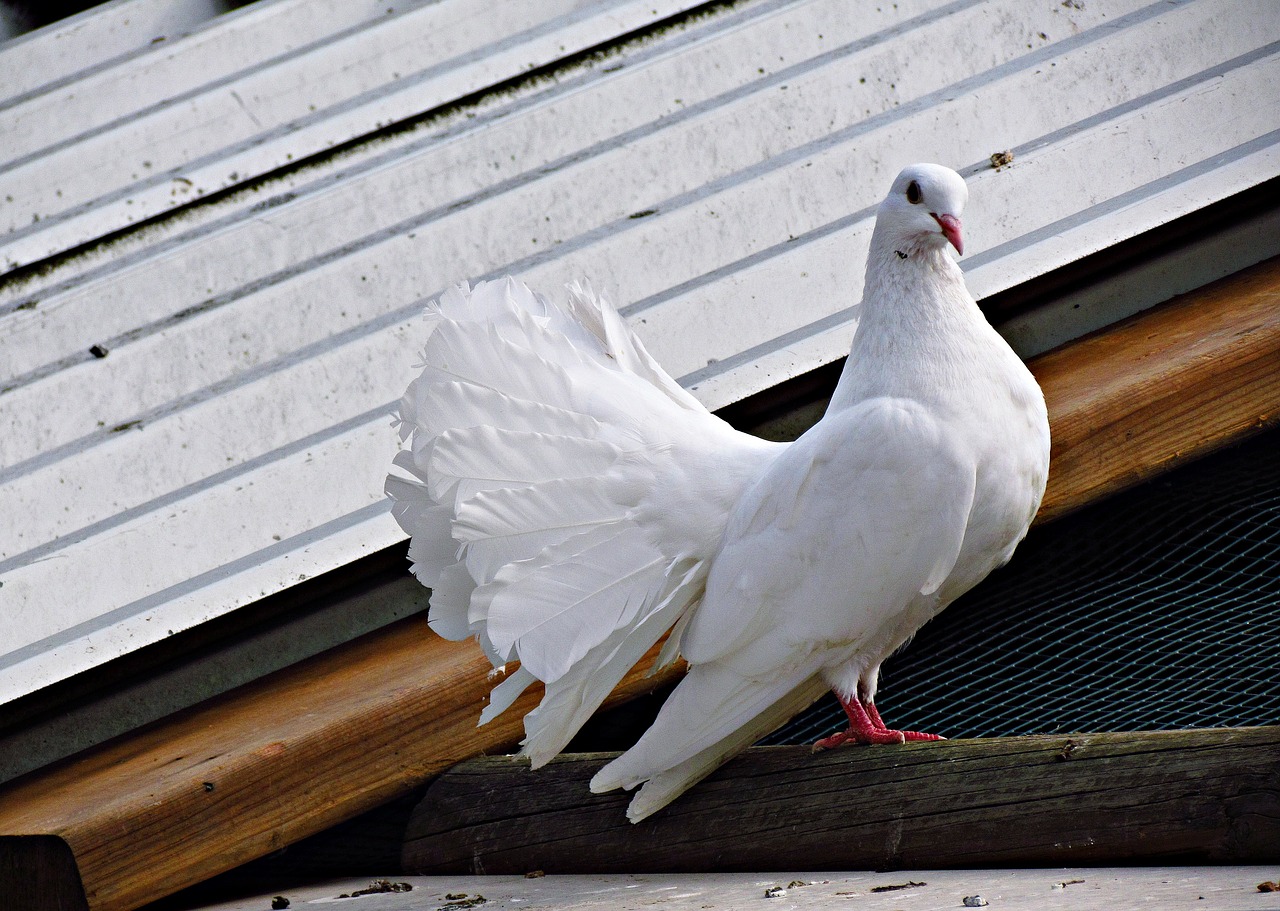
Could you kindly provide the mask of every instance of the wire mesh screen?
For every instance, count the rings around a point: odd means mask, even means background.
[[[1214,456],[1031,533],[1011,562],[946,610],[884,666],[877,704],[889,726],[961,737],[1274,724],[1280,722],[1280,665],[1275,634],[1280,628],[1280,432],[1272,431],[1232,450]],[[847,725],[835,698],[826,697],[762,743],[805,743]]]

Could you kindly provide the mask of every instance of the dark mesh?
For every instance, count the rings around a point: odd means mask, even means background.
[[[1280,660],[1276,649],[1280,627],[1280,432],[1275,431],[1032,532],[1011,561],[924,628],[906,649],[885,663],[877,704],[890,727],[929,731],[953,737],[1255,725],[1280,723]],[[805,743],[847,726],[839,704],[829,695],[762,743]]]

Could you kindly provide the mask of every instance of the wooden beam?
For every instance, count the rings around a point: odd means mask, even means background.
[[[1037,522],[1049,520],[1120,491],[1277,423],[1280,418],[1280,258],[1274,258],[1033,360],[1029,365],[1045,392],[1053,436],[1049,483]]]
[[[483,729],[474,727],[478,709],[489,687],[488,664],[473,644],[443,642],[430,634],[421,620],[408,620],[0,788],[0,836],[56,836],[68,845],[90,910],[125,911],[259,857],[408,792],[461,759],[511,747],[519,738],[520,717],[540,695],[533,691],[513,710]],[[1056,516],[1273,423],[1280,412],[1280,260],[1273,260],[1037,360],[1032,366],[1046,390],[1055,437],[1054,461],[1043,515]],[[620,700],[663,684],[671,673],[650,680],[634,671],[614,698]],[[20,864],[28,842],[0,837],[0,866]]]
[[[615,754],[565,754],[535,773],[515,756],[465,761],[433,782],[409,822],[403,858],[406,873],[576,873],[798,870],[933,869],[978,866],[1115,864],[1129,861],[1259,863],[1280,861],[1280,726],[1267,728],[996,738],[869,748],[853,747],[815,754],[807,747],[754,747],[657,815],[633,826],[624,819],[628,794],[590,795],[589,777]]]

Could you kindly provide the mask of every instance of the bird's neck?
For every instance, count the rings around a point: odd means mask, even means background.
[[[995,360],[1002,360],[1007,346],[992,329],[966,289],[961,270],[942,248],[932,247],[907,251],[881,237],[874,237],[868,263],[859,323],[848,359],[830,407],[839,408],[875,396],[892,396],[939,402],[985,378]]]

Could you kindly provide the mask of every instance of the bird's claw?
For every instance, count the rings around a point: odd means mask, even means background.
[[[836,733],[815,742],[812,746],[812,752],[817,752],[849,745],[894,744],[900,744],[909,739],[906,735],[913,732],[905,732],[885,730],[875,731],[856,731],[852,729]]]
[[[939,735],[914,731],[893,730],[886,727],[873,703],[841,698],[841,703],[850,719],[850,726],[846,731],[838,732],[816,741],[812,747],[813,753],[850,744],[901,744],[907,742],[931,742],[946,739]]]

